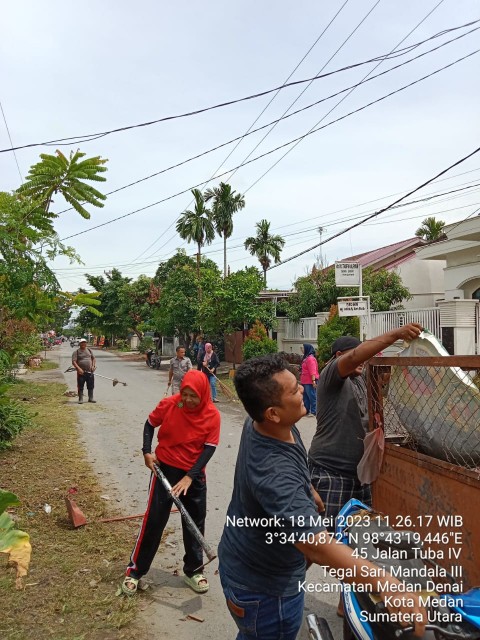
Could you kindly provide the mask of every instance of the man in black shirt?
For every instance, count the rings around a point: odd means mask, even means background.
[[[400,582],[388,574],[382,577],[372,577],[376,571],[373,564],[355,557],[347,546],[337,543],[325,530],[318,512],[323,510],[323,504],[310,482],[306,451],[295,423],[306,414],[303,398],[303,388],[289,369],[289,364],[278,354],[249,359],[238,368],[234,381],[238,395],[249,415],[243,429],[235,471],[233,491],[219,548],[219,572],[228,608],[239,630],[237,640],[292,640],[296,638],[302,622],[305,592],[302,588],[308,561],[331,567],[351,569],[354,578],[345,580],[368,585],[385,599],[395,594]],[[412,599],[402,603],[398,610],[419,615],[424,622],[427,613],[420,605],[417,595],[412,593]],[[421,636],[424,631],[424,623],[416,623],[416,631]]]

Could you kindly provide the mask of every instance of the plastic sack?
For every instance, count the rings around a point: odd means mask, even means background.
[[[364,453],[357,467],[357,475],[362,485],[369,484],[376,480],[380,472],[383,459],[385,438],[383,428],[378,427],[367,434],[364,439]]]

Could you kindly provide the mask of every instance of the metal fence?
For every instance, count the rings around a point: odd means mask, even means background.
[[[417,322],[436,336],[441,342],[440,313],[439,308],[429,308],[414,310],[405,310],[381,312],[374,312],[370,314],[369,318],[365,318],[367,337],[370,338],[383,334],[411,322]]]
[[[480,380],[480,356],[444,356],[423,358],[415,357],[393,357],[373,358],[368,365],[368,385],[370,428],[381,426],[384,430],[387,441],[396,443],[440,460],[480,472],[480,391],[476,383]]]
[[[475,308],[475,333],[476,349],[476,353],[480,355],[480,305],[477,304]]]
[[[318,316],[301,318],[299,322],[293,322],[285,318],[285,338],[288,339],[295,340],[304,339],[310,342],[316,342],[318,338],[318,327],[325,323],[329,315],[328,312],[316,314]]]

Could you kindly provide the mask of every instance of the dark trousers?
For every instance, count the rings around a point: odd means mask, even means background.
[[[130,559],[126,574],[135,578],[140,578],[148,572],[161,541],[162,535],[169,518],[173,501],[158,478],[152,473],[149,487],[147,507],[139,534]],[[204,474],[192,481],[186,495],[182,495],[181,500],[203,536],[205,529],[206,507],[206,479]],[[183,570],[185,575],[190,577],[197,573],[203,572],[203,550],[182,519],[182,528],[185,553],[183,558],[184,564]],[[161,463],[161,469],[172,486],[186,475],[186,471]]]
[[[88,391],[93,391],[94,387],[94,374],[92,373],[84,372],[84,374],[80,375],[77,372],[77,384],[78,392],[83,394],[85,383]]]

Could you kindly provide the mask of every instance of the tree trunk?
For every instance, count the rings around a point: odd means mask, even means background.
[[[198,296],[200,302],[202,299],[202,292],[200,280],[200,265],[201,247],[200,243],[198,243],[197,262],[197,270],[198,290]]]
[[[224,271],[223,278],[226,279],[227,275],[227,247],[226,249],[227,240],[225,232],[224,233],[224,238],[223,236],[224,244]]]
[[[266,290],[267,276],[267,270],[264,266],[263,268],[264,276],[264,286]]]

